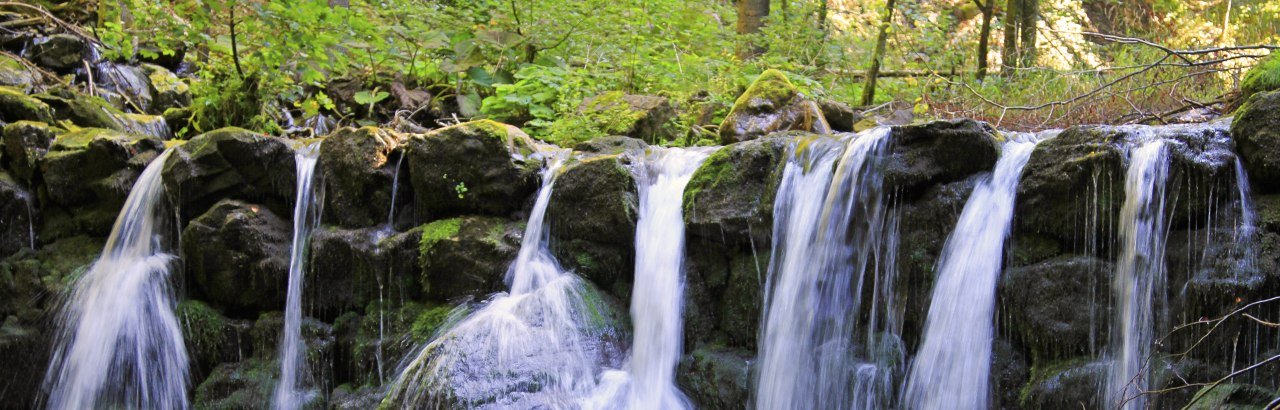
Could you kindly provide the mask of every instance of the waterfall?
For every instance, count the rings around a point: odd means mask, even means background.
[[[407,153],[402,152],[396,163],[396,166],[393,175],[393,179],[391,188],[390,203],[387,220],[387,225],[393,232],[395,223],[394,219],[395,213],[397,194],[399,185],[398,181],[400,176],[401,166]]]
[[[554,184],[554,179],[566,156],[564,151],[548,152],[548,163],[542,174],[542,183],[526,227],[521,247],[507,274],[509,292],[496,294],[470,314],[440,330],[430,342],[411,355],[384,401],[385,406],[408,408],[494,407],[498,408],[569,407],[574,400],[589,393],[594,385],[594,374],[606,364],[609,353],[601,341],[601,296],[583,280],[562,268],[549,249],[549,238],[544,219]],[[452,316],[457,317],[466,312],[464,308]]]
[[[174,255],[170,253],[173,216],[166,203],[161,171],[172,149],[161,154],[146,167],[132,188],[107,240],[102,255],[76,283],[61,313],[61,327],[45,382],[49,395],[47,404],[50,409],[120,408],[187,408],[188,359],[180,327],[174,313],[174,291],[169,282]]]
[[[963,209],[956,227],[947,240],[940,258],[921,346],[912,364],[902,395],[902,407],[913,409],[987,409],[996,298],[996,290],[1004,255],[1004,244],[1010,229],[1017,187],[1022,171],[1039,139],[1033,135],[1015,137],[1004,144],[1001,156],[992,175],[984,176],[977,184]]]
[[[711,152],[705,149],[651,148],[650,154],[638,168],[637,181],[640,207],[635,240],[636,257],[631,310],[634,333],[628,372],[612,371],[606,373],[600,391],[585,406],[591,408],[667,409],[690,408],[691,404],[674,383],[674,372],[682,352],[683,332],[684,261],[685,229],[682,211],[684,189],[697,169]]]
[[[785,167],[774,204],[773,247],[767,282],[760,343],[759,368],[754,399],[756,408],[773,409],[798,408],[873,408],[886,406],[892,390],[891,377],[901,353],[892,287],[895,273],[893,256],[897,241],[896,215],[890,211],[889,194],[884,187],[881,163],[888,153],[889,129],[881,127],[846,137],[843,145],[825,136],[794,143],[791,149],[791,158]],[[870,295],[869,313],[862,312],[862,296]],[[867,323],[858,323],[864,315]]]
[[[316,191],[313,187],[314,173],[319,153],[320,141],[299,148],[295,154],[297,190],[293,218],[293,230],[283,333],[280,344],[280,379],[275,391],[273,407],[277,409],[297,409],[309,401],[308,392],[299,390],[306,376],[302,358],[307,348],[301,336],[301,303],[304,271],[311,232],[319,222],[322,201],[317,198]]]
[[[1151,371],[1148,365],[1156,319],[1154,302],[1163,297],[1164,281],[1166,276],[1164,255],[1166,234],[1165,213],[1165,193],[1170,161],[1166,142],[1159,139],[1145,141],[1131,152],[1125,183],[1125,199],[1120,212],[1119,228],[1121,248],[1113,284],[1114,309],[1116,316],[1112,327],[1110,351],[1112,358],[1107,384],[1107,403],[1129,409],[1145,408],[1145,396]]]

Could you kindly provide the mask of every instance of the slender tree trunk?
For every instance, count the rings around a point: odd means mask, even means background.
[[[827,36],[828,24],[828,0],[820,0],[819,15],[819,26],[820,30],[823,34],[824,38]]]
[[[745,35],[758,33],[763,25],[765,17],[769,14],[770,4],[769,0],[737,0],[737,15],[738,19],[736,27],[738,35]],[[758,46],[749,41],[740,45],[737,54],[740,59],[745,60],[755,57],[762,51]]]
[[[1004,42],[1001,57],[1001,61],[1004,68],[1001,72],[1007,76],[1014,72],[1008,68],[1013,68],[1018,66],[1018,50],[1019,28],[1021,20],[1019,11],[1021,0],[1007,0],[1005,9],[1004,28],[1003,38]]]
[[[989,51],[989,42],[991,27],[991,23],[994,12],[994,2],[997,0],[987,0],[983,2],[979,0],[975,0],[982,14],[982,19],[977,56],[977,65],[976,78],[980,82],[986,77],[988,65],[987,58]]]
[[[1039,18],[1039,0],[1021,0],[1020,15],[1021,22],[1019,26],[1020,32],[1019,51],[1020,63],[1020,67],[1030,67],[1035,65],[1037,54],[1036,42],[1037,38],[1037,22]]]
[[[879,32],[871,63],[866,72],[866,77],[863,90],[861,103],[865,106],[871,105],[874,101],[876,84],[881,64],[881,60],[884,54],[888,35],[892,20],[895,0],[887,0],[882,22],[879,28]]]

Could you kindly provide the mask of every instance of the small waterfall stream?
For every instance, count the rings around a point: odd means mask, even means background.
[[[315,142],[299,148],[295,154],[297,189],[293,219],[293,235],[290,256],[287,297],[283,333],[280,344],[280,360],[281,370],[280,379],[275,391],[273,409],[296,409],[310,401],[309,393],[303,388],[306,380],[304,355],[306,351],[305,342],[301,336],[303,278],[309,245],[311,232],[319,223],[322,201],[313,185],[316,165],[318,159],[320,142]]]
[[[902,395],[902,407],[913,409],[988,409],[989,378],[995,323],[996,290],[1004,258],[1004,244],[1010,230],[1017,186],[1023,169],[1040,138],[1036,135],[1016,136],[1004,144],[1003,151],[992,175],[983,177],[970,195],[955,229],[947,240],[940,258],[922,342],[913,362]]]
[[[1169,172],[1169,151],[1164,140],[1153,139],[1145,141],[1137,141],[1140,145],[1132,150],[1125,181],[1125,200],[1121,208],[1119,224],[1120,240],[1120,253],[1113,282],[1113,290],[1115,319],[1111,336],[1110,353],[1112,360],[1107,383],[1107,403],[1127,409],[1145,409],[1146,400],[1144,394],[1149,384],[1151,371],[1149,363],[1156,318],[1155,301],[1163,298],[1162,290],[1166,274],[1164,253],[1166,236],[1165,193]]]
[[[794,145],[775,199],[773,249],[767,282],[755,402],[756,408],[775,409],[827,407],[834,408],[873,408],[886,406],[892,393],[892,374],[901,355],[892,289],[895,273],[893,254],[897,244],[896,219],[889,205],[889,193],[885,191],[880,163],[888,153],[890,129],[882,127],[845,137],[844,145],[826,137]],[[860,323],[864,294],[872,295],[865,323]]]
[[[174,218],[167,205],[161,173],[171,149],[161,154],[148,165],[134,184],[108,238],[102,255],[76,283],[62,311],[60,332],[45,382],[49,395],[47,405],[49,409],[125,408],[150,408],[179,409],[188,407],[188,358],[181,329],[173,311],[176,302],[170,280],[174,258],[170,241]]]

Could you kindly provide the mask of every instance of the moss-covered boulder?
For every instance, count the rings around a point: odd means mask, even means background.
[[[21,90],[10,87],[0,86],[0,120],[7,123],[25,120],[49,123],[54,120],[54,112],[48,104],[36,98],[27,95]]]
[[[684,192],[683,209],[687,232],[707,240],[743,247],[766,246],[771,240],[773,205],[777,186],[788,159],[789,146],[811,138],[824,138],[811,135],[777,135],[764,138],[725,146],[708,157],[693,175]]]
[[[222,410],[261,408],[273,402],[275,386],[279,377],[279,364],[274,360],[255,357],[236,362],[221,364],[214,368],[210,375],[195,387],[192,399],[192,407],[197,409]]]
[[[1190,399],[1185,408],[1189,410],[1233,410],[1266,409],[1268,404],[1272,403],[1278,394],[1275,390],[1255,385],[1231,383],[1226,383],[1218,385],[1203,387]]]
[[[1012,329],[1013,336],[1030,352],[1032,358],[1038,362],[1072,357],[1091,353],[1091,340],[1104,340],[1108,329],[1105,325],[1108,311],[1104,308],[1111,293],[1110,278],[1114,268],[1109,262],[1093,257],[1060,257],[1032,265],[1004,270],[998,292],[1004,307],[1002,313],[1010,319],[1004,326]]]
[[[319,164],[323,171],[326,190],[324,211],[326,220],[339,226],[349,228],[367,227],[387,222],[388,211],[391,207],[392,185],[395,179],[400,157],[395,151],[402,137],[393,131],[372,127],[366,127],[358,129],[343,128],[334,132],[321,144]],[[411,195],[398,196],[406,204]]]
[[[400,234],[380,228],[343,229],[326,225],[313,231],[307,285],[304,290],[311,314],[326,319],[343,312],[361,308],[379,300],[420,300],[422,293],[419,283],[418,253],[422,229],[416,228]]]
[[[893,127],[890,137],[890,157],[885,161],[884,182],[894,189],[901,191],[909,198],[914,197],[932,185],[960,180],[977,173],[992,170],[1000,154],[1000,147],[995,129],[986,123],[966,119],[962,120],[936,121],[922,124]]]
[[[147,109],[148,113],[159,115],[170,109],[188,107],[191,103],[192,97],[189,90],[189,86],[172,72],[165,68],[154,64],[143,64],[143,68],[148,79],[149,93],[152,99]]]
[[[6,125],[0,133],[3,154],[0,158],[0,165],[29,186],[33,186],[33,182],[39,167],[39,161],[48,151],[57,135],[65,132],[59,128],[52,127],[44,123],[25,121],[19,121]]]
[[[142,134],[168,140],[171,133],[163,117],[143,114],[126,113],[115,107],[101,97],[89,96],[65,89],[56,89],[44,94],[37,94],[32,96],[53,109],[54,119],[61,121],[68,121],[77,126],[111,129],[116,131]]]
[[[21,249],[33,247],[35,240],[34,233],[34,206],[30,193],[25,190],[7,173],[0,171],[0,259],[7,257]]]
[[[512,126],[487,120],[480,120],[438,129],[424,135],[409,138],[407,154],[417,218],[429,220],[464,214],[483,214],[505,216],[523,207],[525,201],[537,188],[541,161],[532,157],[533,150],[532,141],[520,130]]]
[[[667,98],[659,96],[625,94],[619,91],[611,91],[584,100],[579,109],[579,114],[586,117],[589,124],[605,134],[625,136],[655,143],[670,140],[678,136],[675,128],[670,123],[675,116],[676,110]]]
[[[24,250],[0,262],[0,317],[15,315],[25,323],[47,324],[46,312],[59,300],[55,297],[67,290],[89,267],[98,257],[104,247],[104,240],[99,237],[77,236],[48,243],[34,251]]]
[[[1115,221],[1123,201],[1126,156],[1121,146],[1122,135],[1103,131],[1094,127],[1072,127],[1053,138],[1038,144],[1026,164],[1018,188],[1015,209],[1020,210],[1015,217],[1012,237],[1017,248],[1015,257],[1029,258],[1025,263],[1035,262],[1058,253],[1054,251],[1030,252],[1041,248],[1058,248],[1071,249],[1075,246],[1098,246],[1104,249],[1110,245],[1095,235],[1094,226],[1082,221]]]
[[[185,220],[200,214],[222,198],[233,198],[263,204],[279,215],[290,215],[295,195],[296,175],[293,151],[284,140],[236,128],[224,128],[196,136],[174,150],[164,167],[163,176],[167,193],[175,204],[179,204]]]
[[[427,341],[431,335],[421,336],[418,331],[420,322],[422,327],[438,326],[448,317],[452,307],[448,305],[440,305],[430,308],[421,304],[410,302],[400,305],[389,297],[385,303],[373,302],[366,307],[362,316],[352,312],[339,317],[334,324],[337,357],[335,361],[341,381],[358,385],[377,385],[391,382],[397,375],[397,364]],[[431,331],[423,328],[423,332]]]
[[[677,373],[677,381],[682,390],[702,409],[739,409],[749,402],[752,387],[751,364],[754,358],[754,352],[714,347],[698,348],[682,358]]]
[[[1280,52],[1273,51],[1270,55],[1248,71],[1246,73],[1240,84],[1241,97],[1247,99],[1255,94],[1263,92],[1280,90]]]
[[[1020,408],[1035,409],[1098,408],[1103,407],[1099,399],[1099,389],[1107,380],[1108,361],[1089,362],[1084,359],[1072,359],[1040,365],[1032,369],[1031,379],[1021,392]]]
[[[239,361],[245,354],[250,353],[248,348],[251,344],[250,331],[252,323],[248,321],[228,319],[215,309],[198,300],[187,300],[178,304],[175,309],[175,315],[181,328],[185,345],[191,364],[192,379],[201,380],[220,364]]]
[[[642,140],[634,138],[622,136],[604,136],[579,143],[573,146],[573,151],[585,156],[602,155],[612,155],[629,154],[635,156],[642,155],[649,145]]]
[[[153,137],[101,129],[86,128],[56,136],[47,153],[39,160],[41,178],[44,183],[46,203],[41,237],[51,240],[75,232],[106,236],[141,171],[164,150],[163,142]]]
[[[285,300],[291,238],[291,225],[263,206],[232,200],[222,200],[204,214],[190,222],[182,232],[182,254],[187,278],[194,294],[233,317],[250,318],[263,311],[282,307]]]
[[[851,132],[855,131],[855,124],[861,122],[864,118],[861,111],[854,109],[847,104],[839,101],[828,99],[823,99],[818,101],[818,105],[826,121],[833,131],[840,132]]]
[[[621,155],[608,155],[589,158],[566,166],[557,177],[547,211],[552,236],[556,238],[555,254],[562,263],[604,289],[612,291],[618,282],[631,283],[634,266],[634,251],[635,231],[638,214],[638,196],[636,183],[629,168],[632,157]]]
[[[1235,139],[1237,150],[1255,188],[1258,193],[1269,193],[1280,192],[1280,90],[1268,92],[1263,92],[1252,95],[1237,112],[1230,131]],[[1280,62],[1280,58],[1272,57],[1272,60]]]
[[[736,101],[732,109],[719,126],[720,143],[727,144],[755,139],[776,131],[797,130],[815,132],[826,132],[828,128],[817,105],[805,98],[782,72],[770,69],[761,74]]]
[[[420,242],[421,285],[430,300],[446,302],[468,297],[476,297],[502,290],[507,269],[519,250],[522,229],[519,225],[502,218],[482,217],[460,217],[435,221],[423,226]]]
[[[86,61],[95,54],[92,49],[93,45],[80,37],[69,34],[55,34],[50,36],[36,39],[30,47],[27,55],[31,56],[31,61],[49,70],[65,73],[82,66],[82,61]]]
[[[22,92],[31,92],[36,84],[38,84],[38,78],[36,72],[28,67],[18,60],[7,55],[0,55],[0,86],[12,87]]]

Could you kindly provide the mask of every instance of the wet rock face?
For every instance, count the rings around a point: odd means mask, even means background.
[[[0,399],[8,406],[19,408],[35,408],[41,397],[42,376],[48,366],[53,338],[48,329],[43,326],[23,326],[11,317],[0,325]]]
[[[0,260],[22,249],[31,247],[35,240],[33,227],[34,211],[34,205],[30,194],[25,190],[7,173],[0,171]]]
[[[1238,151],[1248,172],[1255,189],[1259,193],[1271,193],[1280,192],[1280,90],[1268,92],[1258,93],[1249,98],[1237,112],[1231,128],[1232,134],[1235,138]]]
[[[296,173],[293,150],[283,140],[236,128],[224,128],[196,136],[174,150],[164,167],[163,178],[167,194],[175,204],[179,205],[184,220],[198,216],[220,199],[229,198],[244,200],[262,204],[278,215],[291,215],[295,195]]]
[[[15,122],[24,120],[51,123],[54,119],[54,110],[45,102],[27,95],[17,89],[9,87],[0,87],[0,121],[9,122]]]
[[[721,242],[727,245],[745,248],[767,246],[771,239],[773,204],[778,182],[788,160],[787,153],[796,136],[778,135],[756,140],[729,145],[713,153],[694,174],[685,190],[683,209],[687,232],[711,242]],[[816,136],[801,136],[797,138],[819,138]]]
[[[57,135],[65,131],[39,122],[20,121],[6,125],[0,133],[3,154],[0,158],[0,164],[16,178],[31,187],[39,167],[39,160],[46,154]]]
[[[429,299],[439,301],[454,301],[469,297],[478,297],[503,289],[506,272],[519,250],[522,227],[503,218],[483,217],[462,217],[437,221],[424,225],[419,246],[422,271],[420,282]]]
[[[402,137],[390,131],[371,127],[357,129],[343,128],[334,132],[321,144],[319,163],[323,173],[326,190],[324,211],[326,220],[340,226],[349,228],[366,227],[387,222],[391,201],[392,186],[397,166],[405,166],[399,163],[400,156],[392,154]],[[406,195],[396,199],[407,201],[411,196]],[[403,182],[409,182],[405,171]]]
[[[1021,408],[1038,409],[1095,408],[1100,407],[1098,386],[1106,382],[1108,362],[1085,362],[1081,359],[1059,362],[1033,371],[1031,381],[1022,391]]]
[[[432,131],[424,135],[410,138],[408,144],[408,163],[414,195],[417,218],[428,220],[463,214],[482,214],[504,216],[522,208],[524,202],[537,188],[541,160],[530,157],[533,152],[531,139],[515,127],[487,120],[480,120],[461,124]]]
[[[804,98],[782,72],[774,70],[765,70],[736,101],[730,112],[720,125],[719,131],[721,143],[728,144],[756,139],[773,132],[792,130],[822,132],[828,128],[817,105]]]
[[[1011,320],[1005,327],[1012,327],[1018,340],[1038,362],[1048,359],[1066,358],[1084,354],[1097,353],[1105,348],[1106,334],[1112,316],[1106,308],[1111,297],[1111,277],[1114,267],[1110,262],[1094,258],[1080,257],[1060,257],[1029,266],[1007,269],[1003,272],[999,290],[1000,300]]]
[[[35,63],[50,70],[65,73],[82,66],[82,61],[92,56],[92,45],[79,37],[68,34],[56,34],[41,39],[37,39],[28,51],[27,56]]]
[[[256,313],[284,306],[291,240],[291,224],[263,206],[232,200],[223,200],[214,205],[209,211],[190,222],[182,232],[182,253],[187,276],[196,294],[216,308],[220,308],[233,317],[254,317]]]
[[[419,300],[423,297],[419,281],[418,249],[423,229],[416,228],[403,233],[388,232],[379,227],[351,230],[327,226],[313,230],[307,283],[304,298],[312,315],[326,319],[332,318],[341,312],[364,307],[381,299],[390,301]]]
[[[740,409],[749,401],[752,384],[751,373],[751,362],[755,352],[718,348],[705,348],[696,350],[682,358],[677,373],[677,381],[680,387],[700,408],[711,409]]]
[[[899,237],[896,257],[900,302],[903,306],[903,326],[901,334],[908,346],[918,345],[930,305],[938,269],[938,261],[948,237],[955,228],[961,213],[979,180],[976,175],[962,180],[930,186],[918,199],[900,205],[898,225]]]
[[[960,180],[972,174],[992,171],[1000,152],[1000,146],[996,139],[996,131],[988,124],[971,120],[937,121],[923,124],[894,127],[890,136],[890,158],[886,159],[884,175],[885,183],[912,199],[930,185]]]
[[[1122,135],[1084,127],[1074,127],[1066,130],[1056,137],[1040,143],[1029,159],[1018,187],[1012,239],[1016,240],[1032,234],[1046,238],[1056,247],[1088,246],[1105,247],[1110,245],[1104,241],[1110,228],[1099,225],[1093,221],[1115,221],[1124,198],[1125,154],[1121,147]]]
[[[635,180],[630,169],[632,158],[624,155],[608,155],[588,158],[566,166],[557,177],[547,211],[550,233],[556,240],[557,245],[552,248],[560,262],[604,289],[612,291],[617,283],[631,283],[633,277],[635,232],[638,215],[638,194]],[[621,298],[627,295],[614,293]]]
[[[101,129],[87,128],[57,136],[46,153],[39,161],[40,171],[49,203],[59,208],[58,212],[46,212],[41,237],[48,240],[68,236],[75,232],[106,236],[135,181],[145,166],[163,151],[163,143],[156,138]]]

